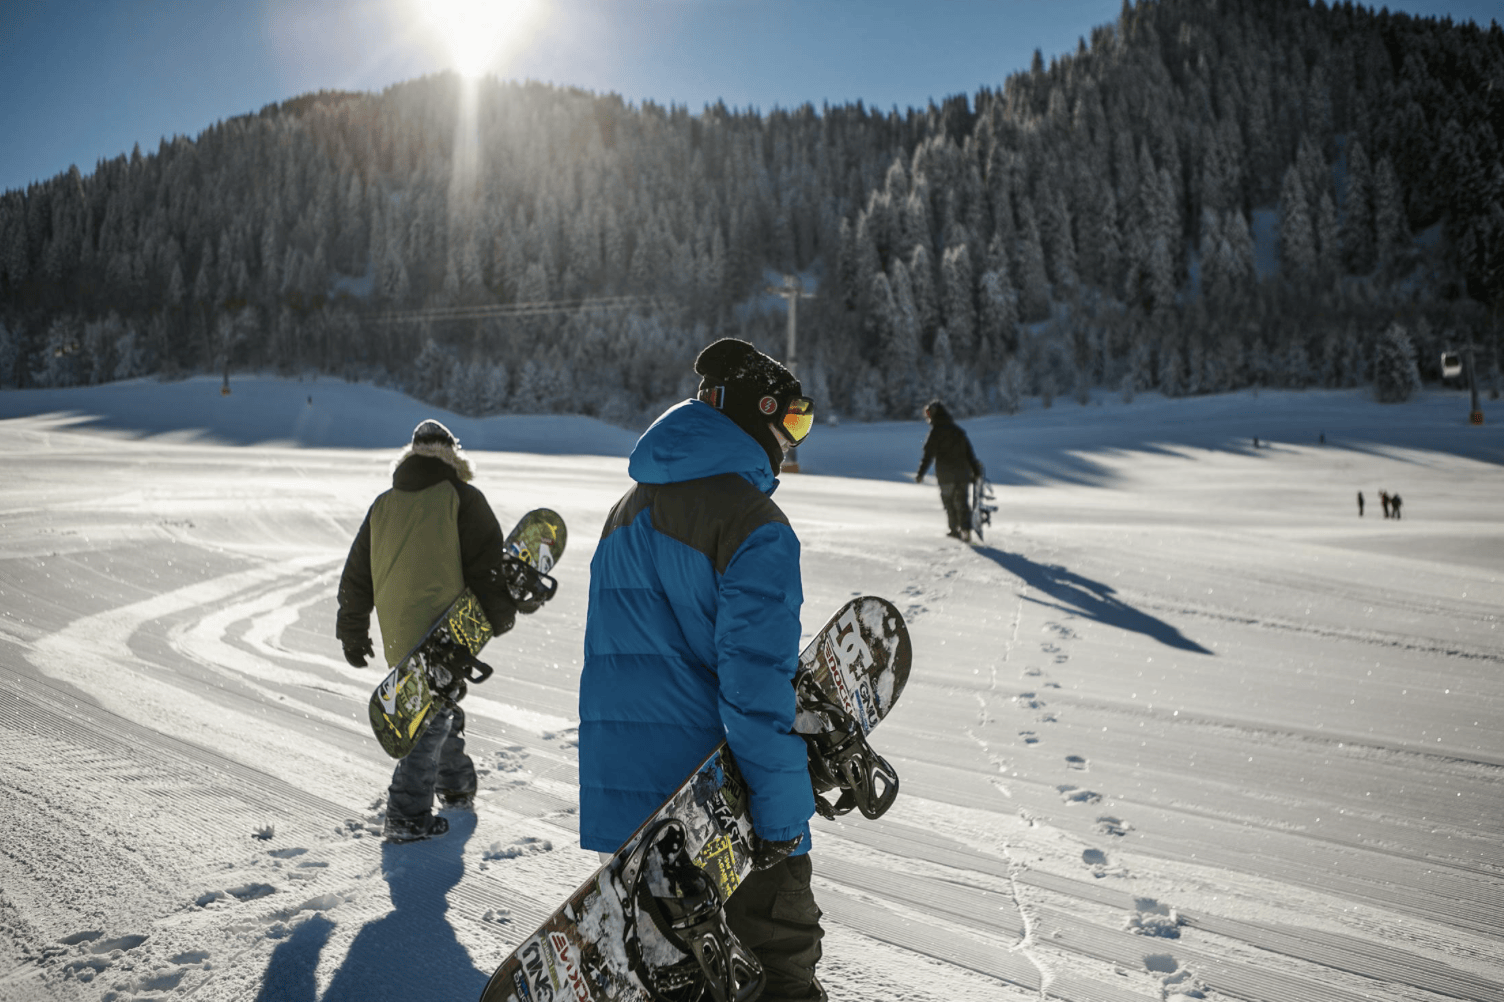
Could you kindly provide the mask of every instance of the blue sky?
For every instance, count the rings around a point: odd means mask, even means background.
[[[719,98],[734,107],[759,109],[862,100],[872,107],[904,109],[1002,82],[1010,73],[1026,68],[1036,47],[1047,57],[1070,51],[1094,26],[1115,21],[1122,0],[481,0],[256,0],[249,2],[182,0],[0,0],[0,192],[54,176],[76,163],[84,173],[137,144],[150,153],[164,136],[195,135],[215,122],[318,89],[373,90],[452,66],[477,39],[501,40],[488,65],[504,79],[530,79],[619,94],[631,102],[677,103],[696,111]],[[1486,23],[1499,12],[1498,0],[1396,0],[1389,9]]]

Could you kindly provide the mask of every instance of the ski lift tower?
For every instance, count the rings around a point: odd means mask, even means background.
[[[803,283],[797,275],[785,274],[783,286],[766,286],[765,291],[772,294],[778,295],[787,300],[787,342],[785,366],[798,379],[796,348],[797,306],[798,299],[813,299],[815,294],[803,291]],[[799,466],[796,447],[789,450],[782,466],[782,472],[793,473],[799,472]]]
[[[1442,374],[1445,379],[1460,375],[1465,369],[1471,398],[1469,420],[1470,424],[1481,426],[1484,422],[1483,414],[1479,406],[1475,365],[1475,345],[1470,343],[1460,346],[1460,351],[1444,351],[1441,357]]]

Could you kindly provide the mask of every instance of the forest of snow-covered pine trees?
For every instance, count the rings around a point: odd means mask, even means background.
[[[850,105],[758,112],[711,105],[698,112],[536,84],[480,82],[474,122],[460,119],[462,81],[452,76],[427,77],[380,92],[310,94],[172,141],[0,195],[0,386],[57,386],[209,371],[324,373],[388,383],[461,413],[585,412],[631,426],[692,389],[689,362],[707,340],[732,334],[783,355],[785,303],[765,288],[795,273],[815,295],[799,302],[800,376],[823,411],[861,419],[908,416],[937,393],[961,414],[1014,409],[1025,396],[1086,398],[1093,388],[1184,395],[1258,386],[1379,386],[1387,399],[1436,378],[1442,348],[1474,341],[1483,385],[1498,392],[1504,285],[1504,30],[1297,0],[1127,0],[1118,21],[994,89],[905,112]]]

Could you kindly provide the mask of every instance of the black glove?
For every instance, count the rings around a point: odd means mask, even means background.
[[[343,642],[344,655],[348,663],[355,667],[367,667],[367,657],[374,657],[373,645],[368,637],[362,640]]]
[[[780,841],[768,841],[754,833],[752,837],[752,850],[751,861],[753,870],[764,870],[778,864],[792,853],[803,841],[803,834],[788,840]]]
[[[914,477],[916,483],[922,483],[924,478],[924,474],[920,473],[916,473],[915,478]]]

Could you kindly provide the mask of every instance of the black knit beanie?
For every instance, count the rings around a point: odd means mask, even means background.
[[[801,384],[787,368],[749,343],[738,339],[726,338],[712,343],[701,352],[694,363],[694,371],[703,377],[696,396],[719,409],[764,448],[774,473],[779,472],[784,455],[782,446],[768,423],[780,421],[789,403],[803,394]]]
[[[445,446],[453,449],[459,445],[458,441],[450,430],[439,421],[432,419],[426,419],[416,426],[413,433],[411,442],[412,446],[431,445]]]

